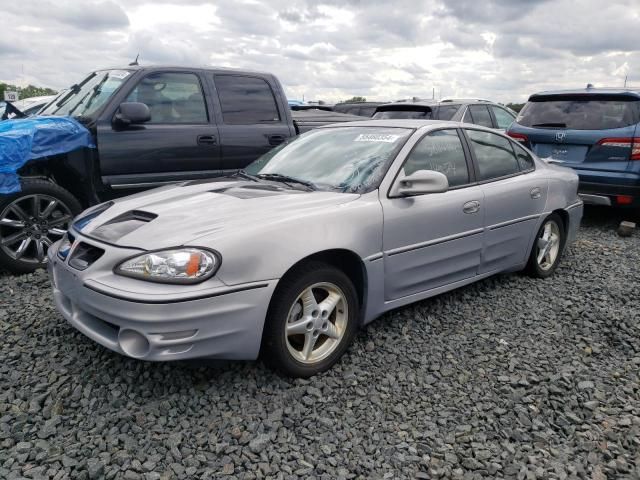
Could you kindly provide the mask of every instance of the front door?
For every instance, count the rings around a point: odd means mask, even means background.
[[[220,173],[220,151],[217,125],[207,110],[200,77],[193,72],[154,72],[142,78],[129,94],[126,101],[146,103],[151,113],[151,120],[143,124],[120,129],[109,121],[98,126],[98,143],[103,181],[115,188],[157,185],[173,181],[213,176]]]
[[[477,175],[484,195],[485,209],[485,222],[484,249],[479,273],[486,273],[505,270],[524,263],[529,255],[531,240],[546,202],[548,187],[547,179],[536,173],[534,162],[528,152],[504,136],[489,132],[471,129],[465,129],[477,168]]]
[[[385,269],[385,300],[389,301],[430,290],[475,276],[479,267],[482,248],[483,228],[483,195],[481,187],[472,184],[473,178],[465,151],[457,129],[444,129],[431,132],[419,141],[408,156],[399,175],[408,175],[419,170],[435,170],[447,175],[450,188],[447,192],[395,198],[387,198],[386,194],[381,198],[384,214],[383,242]]]

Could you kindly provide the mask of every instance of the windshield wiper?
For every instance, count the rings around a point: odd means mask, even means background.
[[[558,123],[551,122],[547,123],[533,124],[532,127],[551,127],[566,128],[566,123]]]
[[[259,180],[256,176],[249,174],[243,170],[238,170],[240,171],[235,172],[234,176],[245,178],[256,182],[259,182]]]
[[[286,175],[278,173],[266,173],[255,175],[261,179],[280,181],[286,184],[289,182],[300,184],[306,187],[308,190],[313,191],[317,190],[317,187],[311,182]]]

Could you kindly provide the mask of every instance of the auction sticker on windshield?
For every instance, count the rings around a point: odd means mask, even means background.
[[[378,142],[393,143],[399,139],[401,135],[385,134],[361,134],[356,137],[354,141],[359,142]]]

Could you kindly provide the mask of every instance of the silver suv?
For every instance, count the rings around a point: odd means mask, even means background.
[[[481,99],[457,99],[450,98],[439,101],[431,100],[421,100],[414,102],[396,102],[378,106],[372,118],[377,119],[413,119],[436,120],[455,121],[479,125],[490,128],[505,131],[516,118],[516,113],[508,108],[490,101]]]

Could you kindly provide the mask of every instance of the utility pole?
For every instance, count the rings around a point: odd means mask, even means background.
[[[625,89],[627,84],[627,79],[628,75],[625,75],[624,85]]]

